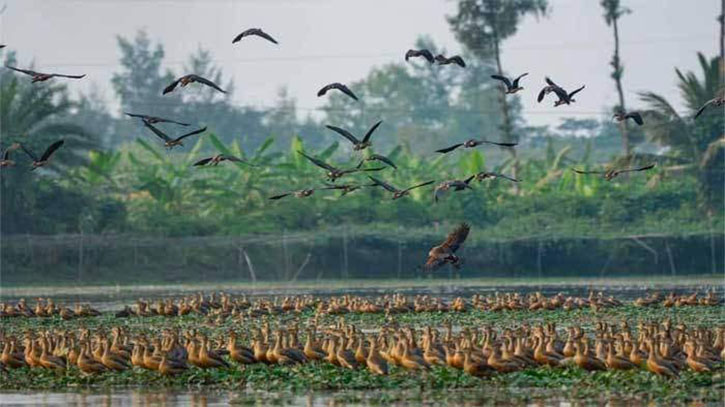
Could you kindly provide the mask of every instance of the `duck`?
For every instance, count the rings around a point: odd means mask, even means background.
[[[648,370],[660,376],[671,378],[678,378],[679,374],[675,366],[659,357],[658,352],[658,343],[650,339],[647,343],[649,350],[646,366]]]
[[[411,354],[407,341],[401,338],[403,351],[399,361],[401,366],[407,369],[412,370],[427,370],[430,368],[422,356],[415,354]]]
[[[15,353],[15,341],[9,341],[4,344],[2,355],[0,357],[0,361],[4,365],[11,368],[19,368],[28,366],[27,362],[22,358],[17,356]]]
[[[66,370],[66,361],[62,358],[48,353],[48,343],[46,339],[41,340],[41,354],[39,360],[38,360],[40,365],[45,368],[55,370]]]
[[[388,375],[389,371],[388,363],[379,353],[377,347],[377,340],[372,338],[369,340],[370,344],[366,360],[366,365],[369,371],[377,375]]]
[[[108,368],[102,363],[95,360],[90,354],[90,343],[86,342],[80,345],[80,352],[76,364],[79,369],[82,373],[87,375],[92,374],[102,373],[108,371]]]
[[[496,372],[496,370],[484,362],[474,361],[471,357],[471,349],[467,348],[464,352],[464,357],[463,370],[470,375],[477,377],[487,377]]]
[[[231,330],[228,342],[227,349],[229,353],[230,358],[236,362],[243,365],[256,363],[257,361],[254,355],[254,351],[246,347],[238,345],[237,340],[236,333]]]
[[[164,352],[161,357],[158,368],[159,374],[166,376],[171,376],[183,373],[189,368],[184,363],[175,362],[169,358]]]

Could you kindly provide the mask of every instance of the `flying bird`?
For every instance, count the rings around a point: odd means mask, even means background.
[[[146,122],[151,124],[162,123],[170,123],[177,124],[183,126],[189,126],[189,124],[159,117],[142,114],[131,113],[125,112],[126,115],[132,117],[141,119]]]
[[[49,145],[41,157],[39,158],[30,150],[21,144],[22,150],[31,158],[32,162],[32,167],[31,171],[46,165],[49,161],[54,152],[64,144],[64,140],[61,139]]]
[[[560,100],[568,101],[569,96],[567,92],[562,88],[552,81],[549,77],[545,77],[545,81],[547,84],[539,93],[537,98],[537,102],[542,102],[545,96],[551,93],[555,93]]]
[[[330,90],[336,89],[340,91],[358,102],[357,96],[345,85],[341,83],[336,82],[327,85],[322,88],[318,91],[317,96],[320,97],[326,94]]]
[[[700,107],[694,116],[693,119],[697,119],[705,110],[707,108],[710,106],[714,106],[719,107],[725,104],[725,97],[721,96],[720,96],[707,101]]]
[[[164,147],[171,149],[175,146],[183,146],[182,140],[188,137],[202,133],[207,129],[206,127],[192,131],[175,138],[170,137],[160,130],[152,125],[148,122],[144,121],[144,125],[152,131],[156,135],[164,141]]]
[[[573,97],[575,94],[579,92],[585,88],[585,85],[582,85],[582,86],[567,94],[567,95],[566,99],[559,98],[559,100],[555,101],[554,106],[555,107],[556,107],[563,104],[569,104],[576,101]],[[559,95],[558,92],[557,95]]]
[[[34,83],[39,82],[43,82],[55,77],[67,78],[74,79],[80,79],[86,76],[85,74],[81,75],[69,75],[53,73],[42,73],[30,70],[21,69],[14,67],[6,65],[6,68],[31,76],[32,78],[31,82]]]
[[[621,169],[610,169],[603,171],[585,171],[572,168],[573,171],[579,174],[602,174],[605,180],[609,181],[615,178],[622,173],[631,172],[647,171],[655,167],[655,164],[651,164],[646,166],[637,168]]]
[[[315,189],[301,189],[303,190],[292,191],[277,195],[273,196],[268,199],[272,200],[276,200],[289,196],[293,196],[297,198],[305,198],[310,196],[314,194]]]
[[[19,148],[20,148],[20,144],[16,143],[13,143],[13,144],[4,150],[2,154],[2,159],[0,159],[0,168],[9,167],[15,166],[15,162],[10,158],[10,153],[15,150]]]
[[[442,65],[455,64],[463,68],[467,67],[464,61],[461,56],[457,55],[454,56],[449,58],[440,54],[435,57],[435,59],[438,63],[438,65]]]
[[[615,119],[619,122],[629,119],[634,120],[640,126],[644,124],[643,118],[639,112],[632,112],[618,111],[613,114],[613,119]]]
[[[454,150],[462,146],[465,148],[472,148],[484,144],[490,144],[505,147],[513,147],[517,145],[517,143],[507,143],[495,142],[484,140],[470,139],[463,143],[459,143],[449,147],[437,150],[436,152],[445,154]]]
[[[214,156],[202,159],[194,163],[193,166],[216,166],[223,161],[227,161],[238,162],[243,163],[249,165],[253,165],[246,161],[234,156],[222,154],[216,154]]]
[[[520,79],[529,74],[525,73],[516,78],[512,81],[507,77],[500,75],[495,74],[490,76],[491,78],[499,80],[503,82],[506,87],[505,94],[513,94],[524,89],[519,84]]]
[[[520,182],[520,180],[508,176],[500,173],[492,172],[487,172],[483,171],[485,172],[480,172],[475,175],[477,181],[481,182],[487,179],[490,179],[503,178],[513,182]]]
[[[461,191],[467,189],[472,189],[469,184],[475,177],[475,175],[473,175],[468,178],[464,180],[453,180],[445,181],[439,184],[435,187],[433,196],[434,200],[434,203],[437,203],[441,195],[442,195],[452,189],[454,191]]]
[[[382,119],[370,127],[366,133],[362,140],[357,139],[353,134],[346,130],[339,127],[334,126],[330,125],[326,125],[327,128],[334,131],[344,137],[348,140],[353,144],[353,150],[358,151],[362,150],[372,145],[370,139],[373,133],[378,127],[382,123]]]
[[[431,64],[435,62],[435,58],[430,51],[426,49],[416,50],[411,49],[406,52],[405,57],[406,63],[411,58],[423,57],[427,61]]]
[[[257,36],[267,40],[275,44],[279,43],[270,35],[266,33],[260,28],[250,28],[237,35],[233,40],[232,43],[236,43],[240,41],[244,38],[250,36]]]
[[[164,89],[162,94],[167,94],[175,90],[177,86],[185,87],[189,84],[194,82],[202,84],[210,87],[218,91],[224,93],[228,93],[213,82],[207,79],[195,74],[189,74],[181,77],[177,79],[165,88]]]
[[[428,271],[432,271],[449,262],[454,268],[460,268],[461,260],[455,253],[462,245],[465,241],[470,231],[470,226],[464,223],[463,223],[450,233],[442,244],[434,247],[429,252],[425,266]]]
[[[378,154],[370,154],[369,156],[364,158],[363,160],[366,161],[379,161],[384,163],[397,170],[397,166],[390,159],[385,156]]]
[[[410,187],[402,190],[395,187],[390,184],[373,177],[369,175],[369,178],[373,181],[375,186],[379,186],[382,187],[388,191],[393,193],[392,199],[395,200],[405,196],[409,194],[411,190],[431,184],[435,182],[434,180],[429,181],[419,184]]]
[[[325,162],[310,156],[301,151],[297,152],[317,166],[326,170],[326,176],[329,181],[333,182],[337,179],[345,175],[357,172],[379,171],[384,169],[386,167],[372,168],[362,168],[362,161],[358,166],[354,168],[348,169],[339,169]]]

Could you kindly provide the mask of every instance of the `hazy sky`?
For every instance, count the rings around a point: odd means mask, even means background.
[[[419,35],[428,35],[451,52],[460,50],[444,17],[454,12],[457,3],[452,0],[234,0],[4,0],[7,7],[0,19],[0,41],[18,52],[21,66],[34,61],[37,68],[67,73],[88,73],[88,79],[70,84],[86,91],[94,85],[109,102],[115,97],[109,82],[112,72],[119,70],[116,34],[132,38],[138,29],[145,29],[152,39],[162,41],[166,51],[165,66],[178,72],[189,55],[200,47],[210,50],[215,60],[235,81],[234,102],[243,105],[268,106],[274,103],[279,88],[286,86],[303,111],[314,111],[324,102],[316,97],[316,90],[330,81],[352,81],[364,77],[372,67],[403,59],[403,55]],[[616,93],[608,65],[613,47],[611,30],[604,22],[598,0],[550,0],[551,12],[548,18],[537,20],[529,17],[520,25],[518,33],[503,44],[503,62],[505,70],[513,74],[528,71],[523,96],[525,118],[532,124],[556,124],[562,116],[601,116],[605,106],[615,104]],[[711,57],[717,53],[719,0],[621,0],[633,13],[620,19],[621,53],[625,65],[624,84],[628,107],[638,107],[636,91],[655,90],[676,100],[674,65],[686,69],[698,69],[695,53],[701,50]],[[536,104],[535,98],[545,75],[549,75],[566,88],[587,85],[573,105],[553,109],[550,103]],[[279,40],[279,47],[254,37],[232,46],[231,39],[241,30],[260,26]]]

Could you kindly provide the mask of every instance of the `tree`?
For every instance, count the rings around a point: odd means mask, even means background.
[[[616,111],[626,111],[624,95],[622,84],[622,77],[624,68],[619,57],[619,39],[618,20],[622,15],[630,13],[630,9],[621,6],[620,0],[601,0],[601,5],[605,11],[604,16],[607,25],[613,27],[614,43],[614,52],[610,64],[613,69],[611,76],[615,82],[619,100],[619,104],[613,109]],[[627,120],[619,121],[619,126],[621,134],[625,156],[630,156],[631,149],[627,126]]]
[[[504,75],[504,70],[502,65],[500,47],[502,41],[516,33],[518,24],[523,17],[530,14],[536,16],[545,14],[547,9],[547,0],[459,0],[457,14],[448,18],[449,23],[459,41],[465,45],[470,51],[483,60],[489,60],[493,58],[496,64],[496,70],[500,75]],[[517,140],[511,118],[509,103],[505,94],[499,91],[499,98],[503,120],[501,128],[504,140],[511,142]],[[518,171],[518,166],[515,149],[510,149],[514,162],[514,177]]]

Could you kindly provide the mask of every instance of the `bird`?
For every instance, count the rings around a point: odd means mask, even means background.
[[[272,200],[276,200],[289,196],[293,196],[297,198],[305,198],[310,196],[314,194],[315,189],[301,189],[303,190],[292,191],[273,196],[268,199]]]
[[[337,179],[345,175],[357,172],[378,171],[382,170],[386,167],[370,168],[362,168],[362,161],[358,166],[354,168],[348,169],[339,169],[325,162],[310,156],[301,151],[297,152],[319,167],[327,170],[326,176],[329,180],[333,182]]]
[[[369,176],[370,179],[374,182],[375,186],[379,186],[382,187],[388,191],[393,193],[392,199],[395,200],[403,197],[409,194],[411,190],[431,184],[435,182],[434,180],[429,181],[409,187],[405,189],[399,189],[395,187],[390,184],[373,177]]]
[[[449,263],[456,268],[460,268],[460,258],[454,254],[462,245],[465,241],[470,231],[470,227],[467,223],[462,223],[448,235],[446,239],[442,244],[435,246],[429,251],[427,260],[425,266],[427,270],[431,271],[447,263]]]
[[[651,164],[646,166],[637,168],[621,169],[610,169],[603,171],[584,171],[572,168],[573,171],[579,174],[603,174],[604,178],[608,181],[612,180],[619,175],[623,173],[630,172],[636,172],[649,170],[655,167],[655,164]]]
[[[385,156],[378,154],[373,153],[363,159],[365,161],[379,161],[384,163],[397,170],[397,166],[390,159]]]
[[[405,57],[406,63],[411,58],[422,57],[426,59],[431,64],[435,62],[435,58],[432,53],[428,50],[427,49],[415,50],[411,49],[406,52]]]
[[[144,125],[151,130],[160,138],[164,141],[164,146],[170,149],[176,146],[183,146],[182,140],[187,137],[191,136],[205,132],[207,128],[205,127],[198,129],[182,135],[176,138],[172,138],[167,135],[160,130],[144,120]]]
[[[202,159],[194,163],[193,166],[216,166],[223,161],[227,161],[238,162],[243,163],[249,165],[253,165],[246,161],[234,156],[223,154],[216,154],[216,155]]]
[[[13,144],[4,150],[2,154],[2,159],[0,159],[0,168],[9,167],[11,167],[15,165],[14,161],[10,159],[10,153],[15,150],[19,148],[20,148],[20,144],[16,143],[13,143]]]
[[[519,86],[519,80],[523,77],[529,74],[525,73],[516,78],[512,81],[508,78],[504,76],[495,74],[490,76],[491,78],[499,80],[503,82],[506,87],[505,94],[513,94],[524,89],[523,87]]]
[[[545,77],[545,81],[548,85],[542,88],[538,95],[537,100],[538,103],[542,102],[545,96],[553,92],[558,96],[559,100],[564,100],[564,103],[568,103],[569,97],[568,93],[562,88],[552,81],[549,77]]]
[[[257,36],[265,39],[275,44],[279,43],[270,35],[265,32],[260,28],[250,28],[237,35],[233,40],[232,43],[236,43],[240,41],[245,37],[252,36]]]
[[[31,83],[43,82],[55,77],[67,78],[74,79],[80,79],[86,76],[85,74],[81,75],[71,75],[52,73],[42,73],[31,70],[20,69],[18,68],[6,65],[6,68],[19,72],[23,73],[32,77]]]
[[[576,89],[568,94],[566,99],[561,99],[561,98],[554,103],[554,107],[556,107],[563,104],[569,104],[576,101],[573,97],[575,94],[579,92],[585,88],[585,85],[580,86],[582,87]]]
[[[458,65],[463,68],[467,66],[461,56],[457,55],[456,55],[452,57],[446,57],[440,54],[436,56],[435,57],[435,61],[437,61],[439,65],[443,65],[454,64]]]
[[[337,82],[326,85],[318,91],[317,96],[320,97],[326,94],[329,90],[335,89],[340,91],[353,99],[357,101],[359,100],[357,96],[344,84]]]
[[[725,104],[725,96],[720,96],[709,100],[702,105],[698,110],[694,116],[693,119],[697,119],[704,111],[708,106],[714,106],[719,107]]]
[[[64,140],[62,139],[55,142],[48,146],[42,156],[39,158],[30,150],[21,144],[22,150],[33,160],[32,167],[31,171],[46,165],[49,161],[54,152],[64,144]]]
[[[640,126],[644,124],[643,118],[639,112],[626,112],[622,110],[619,110],[613,114],[613,118],[619,122],[623,121],[627,119],[631,119],[635,121]]]
[[[463,143],[459,143],[449,147],[437,150],[436,152],[445,154],[454,150],[462,146],[466,148],[472,148],[484,144],[489,144],[496,145],[504,147],[514,147],[519,143],[508,143],[494,142],[485,140],[470,139]]]
[[[126,112],[124,113],[128,116],[142,119],[142,120],[151,124],[162,123],[170,123],[177,124],[183,126],[189,126],[189,124],[159,117],[142,114],[130,113]]]
[[[464,180],[451,180],[445,181],[441,183],[435,187],[433,196],[434,198],[434,203],[438,202],[440,196],[451,189],[455,191],[461,191],[467,189],[472,189],[469,184],[469,183],[477,176],[473,175]]]
[[[353,134],[346,130],[339,127],[334,126],[330,125],[326,125],[327,128],[334,131],[344,137],[348,140],[353,144],[353,150],[360,151],[372,145],[370,139],[373,133],[379,126],[382,122],[382,119],[370,127],[366,133],[362,140],[357,139]]]
[[[477,181],[481,182],[487,179],[490,179],[503,178],[513,182],[520,182],[520,180],[507,176],[507,175],[495,172],[490,172],[482,171],[484,172],[480,172],[475,175]]]
[[[191,83],[196,82],[210,87],[218,91],[224,93],[228,93],[213,82],[205,78],[195,74],[188,74],[179,78],[174,81],[164,89],[162,94],[167,94],[175,90],[177,86],[184,87]]]

